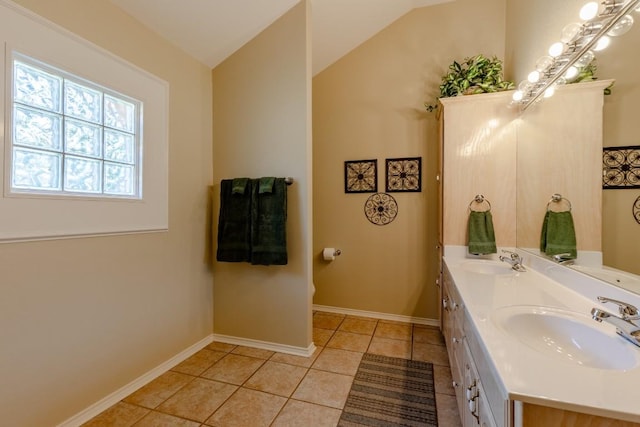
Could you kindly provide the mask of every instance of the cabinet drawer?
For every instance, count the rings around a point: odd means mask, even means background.
[[[503,392],[503,387],[498,384],[494,367],[486,356],[483,349],[477,339],[477,333],[466,315],[464,321],[465,338],[473,357],[481,382],[482,382],[485,396],[490,408],[497,427],[506,427],[506,420],[508,420],[508,402]]]

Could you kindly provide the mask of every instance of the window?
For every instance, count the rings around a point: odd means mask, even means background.
[[[142,104],[138,101],[22,55],[14,54],[12,71],[11,182],[11,193],[42,194],[68,196],[113,197],[140,198],[141,192],[140,166],[141,162],[140,115]]]
[[[22,8],[0,0],[0,43],[4,47],[0,57],[0,193],[0,243],[31,240],[68,238],[130,233],[165,232],[169,226],[169,84],[146,70]]]

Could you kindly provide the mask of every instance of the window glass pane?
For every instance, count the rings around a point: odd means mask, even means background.
[[[60,112],[61,89],[62,85],[62,78],[50,74],[17,61],[14,61],[14,97],[15,101],[22,103],[56,112]]]
[[[105,110],[104,125],[131,133],[135,130],[134,126],[135,108],[134,104],[113,97],[105,94]]]
[[[128,165],[116,164],[105,162],[104,192],[108,194],[121,195],[134,195],[134,168]]]
[[[39,190],[61,190],[60,170],[62,154],[51,153],[14,147],[13,154],[13,165],[12,184],[13,188]]]
[[[61,151],[61,116],[34,109],[29,108],[16,105],[14,109],[13,126],[13,136],[14,144],[43,148],[57,151]]]
[[[104,136],[104,156],[105,160],[111,160],[126,163],[133,164],[135,161],[134,149],[135,143],[133,135],[128,134],[111,130],[105,129]]]
[[[101,161],[97,160],[65,156],[65,167],[64,186],[66,191],[72,191],[94,193],[101,193]]]
[[[96,125],[71,119],[65,119],[65,152],[83,155],[93,157],[101,157],[102,146],[101,139],[101,127]]]
[[[102,93],[96,90],[91,89],[87,87],[76,84],[67,80],[64,85],[65,89],[65,114],[88,121],[96,123],[101,123],[102,115],[101,111],[102,103]]]

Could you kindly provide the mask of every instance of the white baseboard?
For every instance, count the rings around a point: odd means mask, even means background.
[[[310,357],[314,352],[316,348],[312,342],[307,348],[286,345],[263,341],[218,334],[213,334],[213,340],[219,342],[236,345],[240,345],[283,353],[305,357]]]
[[[132,393],[161,375],[181,362],[185,360],[205,347],[213,341],[213,335],[209,335],[141,376],[114,392],[58,425],[57,427],[77,427],[88,421],[126,397]]]
[[[437,319],[433,319],[409,316],[375,312],[360,310],[313,304],[313,310],[333,313],[363,317],[394,321],[419,324],[423,325],[439,327],[441,322]]]

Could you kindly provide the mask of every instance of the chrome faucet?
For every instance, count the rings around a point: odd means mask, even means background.
[[[525,272],[526,270],[522,263],[523,263],[523,260],[518,253],[506,250],[502,250],[502,252],[510,254],[510,256],[499,256],[500,261],[506,262],[510,264],[513,270],[520,272]]]
[[[573,257],[571,253],[560,253],[562,254],[557,254],[552,256],[553,261],[554,261],[561,265],[572,265],[575,263],[575,259]]]
[[[631,304],[605,297],[597,296],[598,301],[605,303],[610,302],[618,305],[620,317],[598,308],[592,308],[591,313],[593,319],[599,322],[606,321],[614,325],[617,333],[635,345],[640,347],[640,325],[634,321],[640,320],[640,315],[637,308]]]

